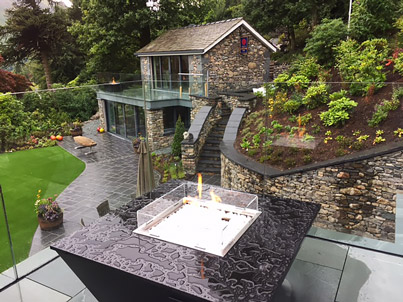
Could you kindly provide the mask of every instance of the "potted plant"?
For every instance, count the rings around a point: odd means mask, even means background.
[[[35,203],[35,211],[37,215],[40,228],[45,231],[50,230],[57,229],[63,222],[63,211],[55,200],[57,195],[43,199],[40,198],[41,189],[39,190],[37,195],[37,199]]]
[[[76,121],[71,124],[70,131],[71,136],[81,136],[83,132],[82,127],[82,123],[80,121]]]

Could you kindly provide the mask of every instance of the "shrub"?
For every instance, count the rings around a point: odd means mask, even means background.
[[[285,103],[284,104],[283,109],[284,107],[284,111],[285,111],[290,114],[291,114],[298,110],[302,104],[302,103],[295,100],[290,99]]]
[[[312,118],[312,114],[310,113],[308,113],[304,115],[298,117],[298,122],[300,126],[306,126]]]
[[[350,27],[350,35],[355,39],[361,41],[377,37],[381,37],[385,36],[386,32],[392,29],[398,13],[399,12],[398,1],[394,0],[362,0],[358,1],[354,1],[352,11]]]
[[[306,163],[307,164],[312,162],[312,156],[310,155],[304,155],[303,158],[304,163]]]
[[[273,80],[276,89],[286,91],[288,87],[288,85],[287,83],[290,77],[287,73],[282,73],[278,75],[274,81]],[[267,89],[266,90],[267,92]]]
[[[393,95],[391,100],[390,101],[384,100],[382,103],[375,106],[375,111],[372,116],[372,118],[368,121],[368,125],[371,127],[375,127],[385,120],[387,119],[389,111],[395,110],[399,108],[400,104],[400,102],[399,98],[393,98]]]
[[[403,52],[399,53],[396,59],[394,59],[394,68],[402,77],[403,75]]]
[[[322,121],[325,126],[331,126],[343,124],[350,118],[349,112],[355,107],[357,106],[357,102],[353,101],[347,97],[343,97],[337,100],[332,101],[328,104],[329,110],[321,113],[320,117]]]
[[[304,105],[309,109],[313,109],[323,104],[327,103],[328,99],[328,88],[325,84],[321,84],[319,85],[314,85],[309,87],[304,98],[302,100]]]
[[[172,146],[172,155],[177,156],[181,156],[181,143],[183,139],[183,134],[185,131],[185,127],[183,121],[182,121],[180,116],[179,116],[176,122],[175,131]]]
[[[315,58],[311,57],[302,57],[294,62],[289,71],[292,74],[296,74],[301,76],[305,76],[307,78],[311,80],[313,80],[317,78],[321,69],[321,67],[317,62]]]
[[[347,35],[347,28],[341,19],[323,19],[321,24],[319,25],[312,31],[311,38],[308,39],[304,50],[307,54],[312,56],[316,58],[319,63],[328,66],[332,66],[335,60],[335,57],[333,48],[339,44],[341,40],[345,39]]]
[[[354,95],[367,95],[384,86],[383,82],[386,80],[386,76],[382,71],[384,62],[387,57],[389,49],[387,41],[384,39],[375,39],[366,41],[360,44],[353,40],[344,41],[336,48],[337,58],[337,66],[344,81],[350,82],[350,92]]]
[[[11,145],[20,140],[24,140],[29,134],[31,130],[30,121],[30,117],[29,113],[24,112],[22,103],[18,100],[13,95],[9,94],[0,95],[0,152],[8,149]]]
[[[288,87],[292,87],[297,91],[301,91],[309,86],[309,80],[306,76],[297,74],[298,75],[293,75],[292,78],[291,76],[287,82]]]

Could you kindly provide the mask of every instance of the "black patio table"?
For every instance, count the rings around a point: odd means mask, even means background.
[[[52,246],[99,301],[255,301],[270,301],[282,283],[298,251],[303,240],[319,210],[320,205],[287,199],[281,199],[268,196],[259,196],[259,210],[263,212],[224,257],[217,256],[175,244],[133,233],[137,226],[136,211],[184,182],[174,181],[159,186],[154,190],[149,198],[138,198],[109,215],[102,217],[92,224],[59,241]]]

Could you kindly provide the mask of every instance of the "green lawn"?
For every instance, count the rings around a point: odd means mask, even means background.
[[[60,147],[48,147],[48,148],[28,150],[11,153],[0,154],[0,183],[3,189],[10,228],[17,263],[28,257],[32,239],[38,225],[37,219],[34,209],[34,204],[38,189],[42,190],[41,197],[47,197],[59,194],[77,177],[81,174],[85,167],[84,163]],[[7,239],[3,211],[0,206],[0,273],[12,265],[11,256]]]

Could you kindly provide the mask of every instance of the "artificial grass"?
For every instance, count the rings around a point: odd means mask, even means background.
[[[34,211],[34,206],[38,189],[42,190],[41,198],[45,198],[59,194],[77,177],[81,174],[85,167],[84,163],[60,147],[49,147],[47,148],[37,149],[0,154],[0,183],[3,189],[6,208],[15,255],[17,263],[27,258],[29,253],[33,236],[38,226],[37,216]],[[3,211],[0,206],[0,272],[12,266],[12,260],[6,230]]]

